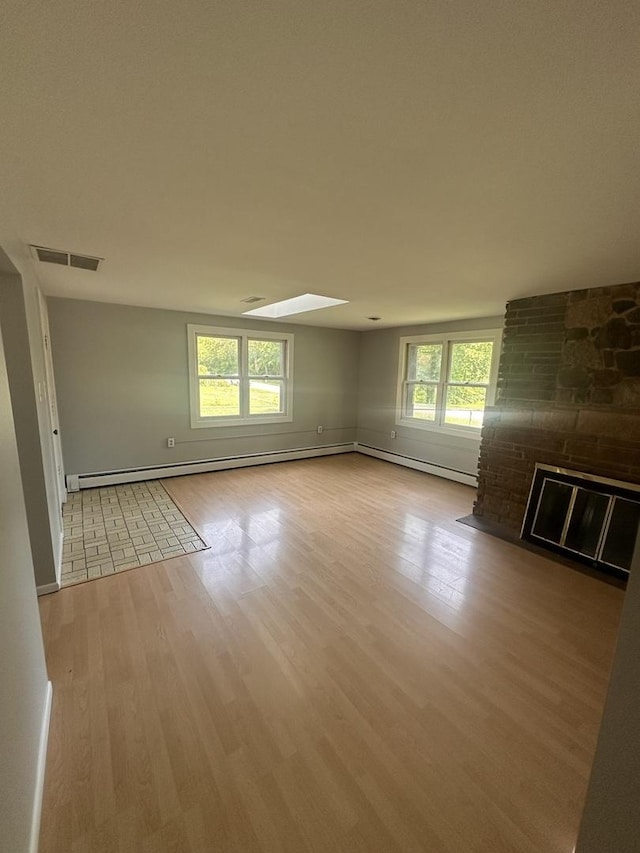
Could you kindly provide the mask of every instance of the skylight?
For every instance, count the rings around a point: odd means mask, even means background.
[[[309,293],[302,295],[243,312],[243,314],[274,319],[295,314],[316,310],[341,304],[345,304],[347,300],[336,299]]]

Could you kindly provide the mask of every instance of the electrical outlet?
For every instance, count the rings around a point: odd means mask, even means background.
[[[397,434],[396,430],[391,430],[390,437],[391,435],[391,439],[395,439],[397,438]]]
[[[172,448],[175,447],[175,438],[171,437],[167,438],[167,446],[168,448]]]
[[[322,425],[318,425],[317,428],[317,433],[320,434],[323,432],[323,427]]]

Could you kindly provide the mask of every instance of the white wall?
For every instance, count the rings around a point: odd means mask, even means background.
[[[39,587],[56,583],[56,561],[60,552],[62,532],[62,522],[56,486],[49,408],[45,394],[43,345],[41,337],[36,285],[27,268],[22,276],[4,252],[0,250],[0,323],[3,329],[4,349],[17,436],[22,483],[25,499],[36,581]]]
[[[3,591],[0,596],[0,683],[2,691],[0,705],[0,850],[4,853],[25,853],[31,849],[32,834],[37,837],[37,821],[39,800],[38,771],[43,723],[47,706],[48,686],[30,546],[2,339],[0,334],[0,570]]]
[[[423,334],[435,334],[458,331],[465,332],[483,329],[502,328],[503,318],[492,317],[448,323],[376,330],[362,333],[360,346],[358,393],[358,422],[357,441],[362,444],[475,476],[477,471],[480,437],[468,438],[396,425],[396,404],[400,337]],[[397,430],[397,439],[391,439],[391,430]]]
[[[640,849],[640,539],[636,546],[622,613],[615,656],[582,821],[576,853],[638,853]]]

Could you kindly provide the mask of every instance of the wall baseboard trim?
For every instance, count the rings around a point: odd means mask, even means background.
[[[86,489],[169,477],[208,472],[330,455],[353,452],[355,448],[354,442],[344,443],[236,456],[132,469],[83,474],[67,475],[67,487],[70,492]]]
[[[48,680],[41,729],[38,756],[31,829],[31,838],[29,848],[29,853],[37,853],[38,849],[46,766],[47,750],[52,707],[53,689],[52,682]]]
[[[355,448],[356,452],[406,467],[410,468],[475,487],[477,486],[477,478],[473,475],[442,466],[435,465],[424,461],[383,450],[355,442]]]
[[[54,582],[52,583],[45,584],[37,586],[36,590],[38,596],[44,595],[56,592],[60,589],[60,582]]]

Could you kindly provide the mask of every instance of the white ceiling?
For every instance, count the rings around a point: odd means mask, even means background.
[[[508,298],[640,279],[640,3],[629,0],[270,0],[108,0],[4,0],[0,14],[0,240],[17,261],[28,242],[107,258],[98,274],[35,263],[44,292],[63,296],[237,315],[241,299],[256,294],[271,301],[309,292],[350,300],[351,304],[295,317],[295,322],[354,328],[370,327],[367,315],[381,315],[383,326],[499,314]]]

